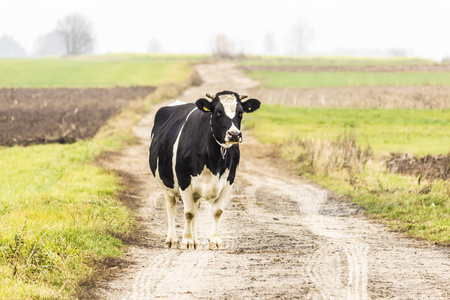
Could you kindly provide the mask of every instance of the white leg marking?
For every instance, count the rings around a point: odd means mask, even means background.
[[[193,230],[193,222],[198,210],[198,204],[194,202],[194,199],[191,186],[189,186],[186,190],[180,191],[181,197],[183,201],[184,206],[185,226],[183,234],[182,241],[180,247],[182,249],[196,249],[198,245],[198,242],[195,238]]]
[[[165,204],[167,213],[168,221],[168,230],[167,237],[165,243],[168,248],[177,248],[178,244],[175,227],[176,205],[176,199],[168,194],[170,193],[166,191],[164,192]]]
[[[199,247],[198,246],[198,224],[199,214],[196,214],[193,219],[192,224],[192,234],[195,248]],[[200,201],[199,199],[194,205],[196,206],[195,210],[198,212]]]
[[[217,200],[213,202],[211,208],[211,212],[213,219],[213,223],[212,228],[211,235],[209,239],[209,249],[214,249],[222,247],[222,242],[220,237],[220,233],[219,229],[220,221],[224,208],[225,203],[229,198],[231,194],[231,185],[227,184],[223,190],[221,194]]]

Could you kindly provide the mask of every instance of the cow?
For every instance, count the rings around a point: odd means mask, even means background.
[[[252,113],[260,107],[260,101],[256,99],[243,100],[248,97],[231,91],[223,91],[213,95],[208,93],[205,95],[212,100],[201,98],[194,103],[183,103],[178,101],[172,105],[166,106],[159,109],[156,114],[152,131],[149,152],[149,163],[152,174],[163,189],[168,222],[168,231],[165,245],[169,248],[178,248],[178,241],[175,229],[176,199],[183,201],[185,225],[180,246],[181,249],[197,249],[199,244],[195,225],[197,218],[197,213],[201,199],[208,201],[211,205],[211,212],[213,219],[213,224],[211,234],[209,238],[209,249],[221,249],[222,243],[219,232],[219,223],[227,200],[231,195],[231,187],[234,181],[240,158],[239,145],[242,141],[241,124],[243,113]]]

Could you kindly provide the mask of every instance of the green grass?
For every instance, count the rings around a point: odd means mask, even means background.
[[[251,56],[241,63],[243,65],[255,65],[278,66],[282,66],[286,65],[291,66],[372,66],[383,65],[392,66],[415,65],[432,65],[436,63],[431,60],[419,58],[404,58],[400,57],[394,58],[375,58],[363,57],[359,58],[355,57],[335,57],[331,56],[327,57],[301,56],[296,57],[294,56],[290,57],[272,56]]]
[[[264,87],[273,88],[282,88],[286,87],[299,88],[334,87],[363,86],[408,86],[412,85],[417,86],[427,85],[450,86],[450,72],[446,73],[433,73],[393,72],[289,72],[267,71],[256,71],[250,72],[250,76],[261,81]]]
[[[364,144],[369,143],[376,153],[396,152],[409,152],[419,155],[448,153],[450,149],[450,110],[375,109],[349,109],[286,107],[279,105],[263,105],[261,109],[253,115],[247,116],[246,125],[255,126],[254,133],[262,142],[269,142],[282,143],[293,136],[312,139],[333,139],[347,130],[355,132],[360,142]]]
[[[353,201],[366,208],[366,214],[380,219],[392,227],[414,237],[436,242],[445,245],[450,245],[450,200],[450,181],[438,180],[432,181],[424,180],[420,182],[414,177],[397,174],[386,173],[383,168],[372,163],[368,165],[362,173],[358,174],[349,181],[349,175],[345,171],[337,172],[332,172],[326,175],[322,174],[313,174],[308,176],[326,187],[339,193],[350,197]]]
[[[111,148],[107,144],[115,143],[111,140],[102,142],[94,141],[86,141],[68,145],[41,145],[29,147],[0,148],[0,185],[2,189],[0,196],[0,271],[0,298],[57,298],[75,290],[77,281],[90,275],[93,271],[91,265],[94,259],[121,255],[122,242],[112,235],[127,235],[133,226],[131,212],[114,198],[120,188],[116,175],[91,164],[99,153]]]
[[[191,73],[190,62],[197,61],[202,57],[189,56],[183,57],[140,55],[111,55],[95,57],[58,58],[36,59],[0,59],[0,87],[101,87],[124,86],[157,86],[169,82],[185,82]]]
[[[394,228],[403,231],[408,235],[448,245],[450,244],[450,186],[449,180],[429,180],[403,175],[387,173],[379,154],[389,152],[408,152],[418,155],[450,153],[450,110],[367,109],[342,109],[285,107],[278,105],[265,105],[256,113],[248,116],[244,123],[260,141],[277,144],[280,154],[291,162],[301,174],[340,194],[346,195],[367,209],[366,214],[379,218]],[[360,150],[348,150],[349,154],[358,156],[366,151],[362,149],[370,144],[375,153],[369,163],[358,164],[353,161],[346,162],[342,160],[349,156],[345,153],[346,146],[334,149],[330,146],[340,143],[336,140],[346,132],[355,134]],[[336,158],[337,163],[329,161]]]

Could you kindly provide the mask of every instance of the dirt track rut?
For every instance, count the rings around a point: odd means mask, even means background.
[[[147,154],[153,115],[149,113],[134,129],[142,144],[129,148],[105,164],[132,179],[129,193],[141,203],[136,215],[143,229],[137,233],[141,242],[129,249],[127,257],[131,262],[130,266],[122,270],[113,280],[102,284],[96,292],[100,299],[150,299],[159,298],[182,299],[221,299],[272,298],[291,299],[450,299],[450,250],[410,239],[389,231],[386,227],[365,218],[358,206],[342,200],[327,191],[301,179],[290,171],[284,162],[274,157],[272,148],[257,142],[244,130],[244,142],[241,146],[242,155],[234,190],[234,195],[226,207],[221,224],[221,232],[224,245],[222,250],[209,251],[206,237],[212,222],[209,212],[209,203],[203,202],[200,210],[199,231],[200,250],[170,250],[163,248],[167,224],[162,193],[148,169]],[[258,83],[248,79],[230,64],[224,64],[198,66],[198,71],[205,81],[203,85],[187,90],[180,99],[191,102],[207,93],[230,89],[244,94]],[[182,231],[182,204],[177,205],[177,233],[180,238]]]

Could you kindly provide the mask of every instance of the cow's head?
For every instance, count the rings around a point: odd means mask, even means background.
[[[212,100],[210,101],[204,98],[198,99],[196,102],[198,109],[203,112],[211,114],[211,130],[216,141],[224,148],[228,148],[235,144],[242,142],[242,134],[240,130],[243,113],[250,113],[256,111],[260,106],[260,101],[256,99],[249,99],[243,102],[241,101],[248,96],[238,94],[230,91],[223,91],[214,95],[208,94],[205,95]]]

